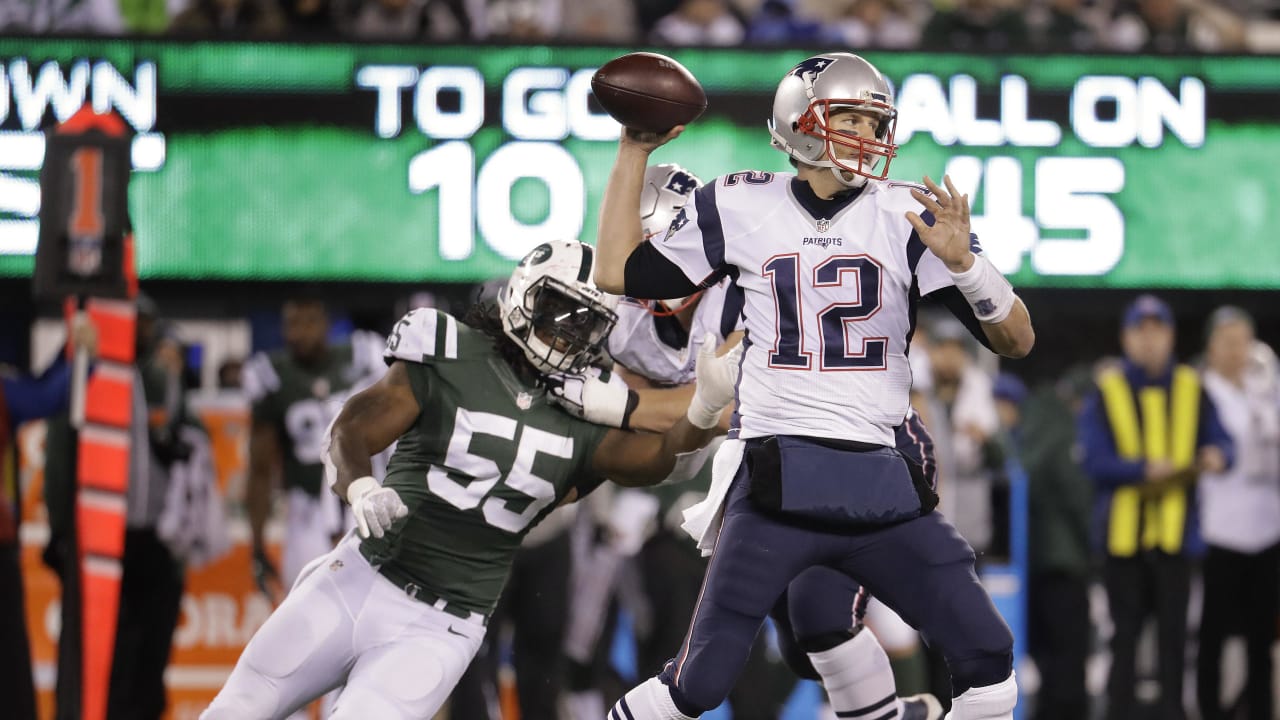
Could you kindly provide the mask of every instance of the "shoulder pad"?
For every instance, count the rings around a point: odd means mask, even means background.
[[[923,208],[920,204],[911,194],[912,189],[932,198],[933,196],[926,186],[917,183],[892,180],[886,180],[876,184],[875,192],[883,197],[882,202],[896,211],[903,208],[923,212]]]
[[[241,382],[243,390],[251,402],[257,402],[267,395],[280,390],[281,381],[271,356],[261,351],[252,355],[243,365]]]
[[[387,339],[382,359],[388,364],[398,360],[420,363],[431,363],[443,360],[456,360],[458,356],[458,322],[452,315],[430,308],[419,308],[409,312],[397,322]]]

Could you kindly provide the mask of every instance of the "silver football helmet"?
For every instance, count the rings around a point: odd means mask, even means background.
[[[579,372],[598,356],[617,318],[615,311],[617,297],[604,293],[593,284],[595,252],[591,246],[575,241],[554,241],[538,245],[523,258],[497,297],[504,333],[522,349],[530,362],[541,372]]]
[[[650,166],[646,169],[640,204],[641,226],[645,241],[664,237],[681,208],[692,199],[694,191],[703,185],[702,181],[694,174],[676,164],[664,163]],[[666,307],[653,308],[654,313],[660,315],[677,314],[694,296],[656,301]]]
[[[773,145],[802,164],[830,168],[840,182],[851,187],[861,186],[868,179],[884,179],[898,147],[893,141],[897,115],[892,84],[872,65],[857,54],[834,52],[811,57],[800,63],[785,76],[777,88],[769,127]],[[832,112],[842,109],[853,109],[879,115],[879,124],[874,138],[865,138],[831,129],[829,122]],[[851,150],[851,156],[842,158],[836,151],[837,146]]]

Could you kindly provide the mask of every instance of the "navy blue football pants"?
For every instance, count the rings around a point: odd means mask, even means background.
[[[923,639],[946,657],[957,695],[971,687],[995,684],[1007,678],[1012,668],[1012,635],[975,575],[973,549],[938,512],[884,528],[856,533],[811,530],[803,522],[765,514],[756,509],[747,495],[746,466],[744,462],[726,501],[724,520],[688,635],[677,657],[667,664],[661,677],[673,690],[673,698],[684,713],[696,716],[718,706],[724,700],[740,672],[763,621],[793,579],[812,566],[825,566],[845,573],[922,632]]]

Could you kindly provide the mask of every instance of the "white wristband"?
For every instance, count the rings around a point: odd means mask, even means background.
[[[349,505],[354,505],[359,498],[371,491],[378,489],[380,485],[374,477],[370,476],[365,476],[355,479],[350,483],[346,492],[346,498]]]
[[[983,254],[975,254],[973,265],[966,271],[959,273],[950,272],[952,280],[974,310],[975,315],[980,322],[991,324],[998,323],[1007,318],[1013,308],[1016,297],[1012,286]]]

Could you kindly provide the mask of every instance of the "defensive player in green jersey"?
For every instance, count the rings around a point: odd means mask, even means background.
[[[524,258],[494,305],[476,307],[463,323],[435,310],[414,310],[398,323],[386,344],[387,375],[348,401],[332,426],[330,455],[334,471],[333,490],[351,504],[358,528],[329,553],[308,565],[281,606],[253,638],[202,720],[258,720],[280,718],[332,688],[344,686],[331,718],[430,718],[438,710],[478,649],[521,537],[559,503],[573,502],[607,478],[626,485],[654,484],[670,474],[679,455],[704,446],[716,434],[720,413],[732,399],[738,357],[706,351],[699,359],[698,384],[687,415],[664,434],[643,434],[593,425],[553,405],[546,390],[548,374],[580,373],[598,353],[615,319],[611,299],[592,285],[593,249],[575,241],[542,244]],[[382,486],[373,478],[370,457],[395,441],[397,446]]]
[[[325,430],[347,397],[378,379],[386,368],[381,361],[382,338],[373,333],[356,331],[347,343],[332,346],[326,341],[330,326],[325,306],[318,298],[288,300],[282,307],[282,328],[286,347],[270,353],[258,352],[246,362],[243,372],[245,390],[252,404],[252,429],[250,441],[247,504],[253,540],[255,578],[263,591],[277,603],[306,563],[332,549],[334,539],[343,532],[342,512],[336,499],[321,491],[323,474],[321,447]],[[264,551],[264,529],[270,513],[272,492],[278,472],[281,477],[287,505],[282,578]]]

